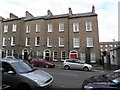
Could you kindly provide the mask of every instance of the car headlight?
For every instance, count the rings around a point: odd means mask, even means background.
[[[86,86],[88,85],[84,86],[84,89],[86,90],[90,90],[94,88],[91,86]]]
[[[44,84],[46,82],[35,79],[34,81],[40,86]]]

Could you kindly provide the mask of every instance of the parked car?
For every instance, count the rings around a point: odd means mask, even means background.
[[[31,61],[32,66],[36,66],[48,68],[54,68],[55,66],[55,64],[53,62],[45,60],[46,59],[33,58]]]
[[[72,69],[80,69],[86,71],[92,70],[92,65],[84,63],[84,62],[78,59],[67,59],[63,62],[63,66],[65,70]]]
[[[119,71],[113,72],[109,74],[106,74],[98,76],[93,76],[89,78],[84,81],[83,80],[82,88],[85,90],[120,90],[120,69]]]
[[[17,59],[13,56],[7,56],[2,59]]]
[[[26,62],[22,60],[11,59],[9,60],[1,60],[2,62],[2,81],[3,85],[4,83],[8,85],[12,88],[18,90],[31,90],[45,88],[51,87],[54,80],[52,76],[48,73],[42,70],[39,70],[34,68]]]

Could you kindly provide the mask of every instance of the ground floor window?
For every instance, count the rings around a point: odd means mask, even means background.
[[[66,58],[66,53],[67,52],[63,51],[61,53],[61,61],[64,61]]]
[[[91,53],[90,56],[91,63],[96,63],[96,58],[95,53]]]
[[[58,54],[55,50],[53,53],[53,61],[57,61],[57,54]]]
[[[79,59],[85,62],[86,60],[86,58],[85,53],[80,53],[81,58]]]

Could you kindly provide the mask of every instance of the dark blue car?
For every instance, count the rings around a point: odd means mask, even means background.
[[[118,70],[110,74],[106,74],[98,76],[93,76],[87,79],[83,82],[82,87],[84,90],[120,90],[120,70]]]

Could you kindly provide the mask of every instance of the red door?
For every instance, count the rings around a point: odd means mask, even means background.
[[[77,57],[77,55],[75,54],[71,54],[71,59],[76,59]]]

